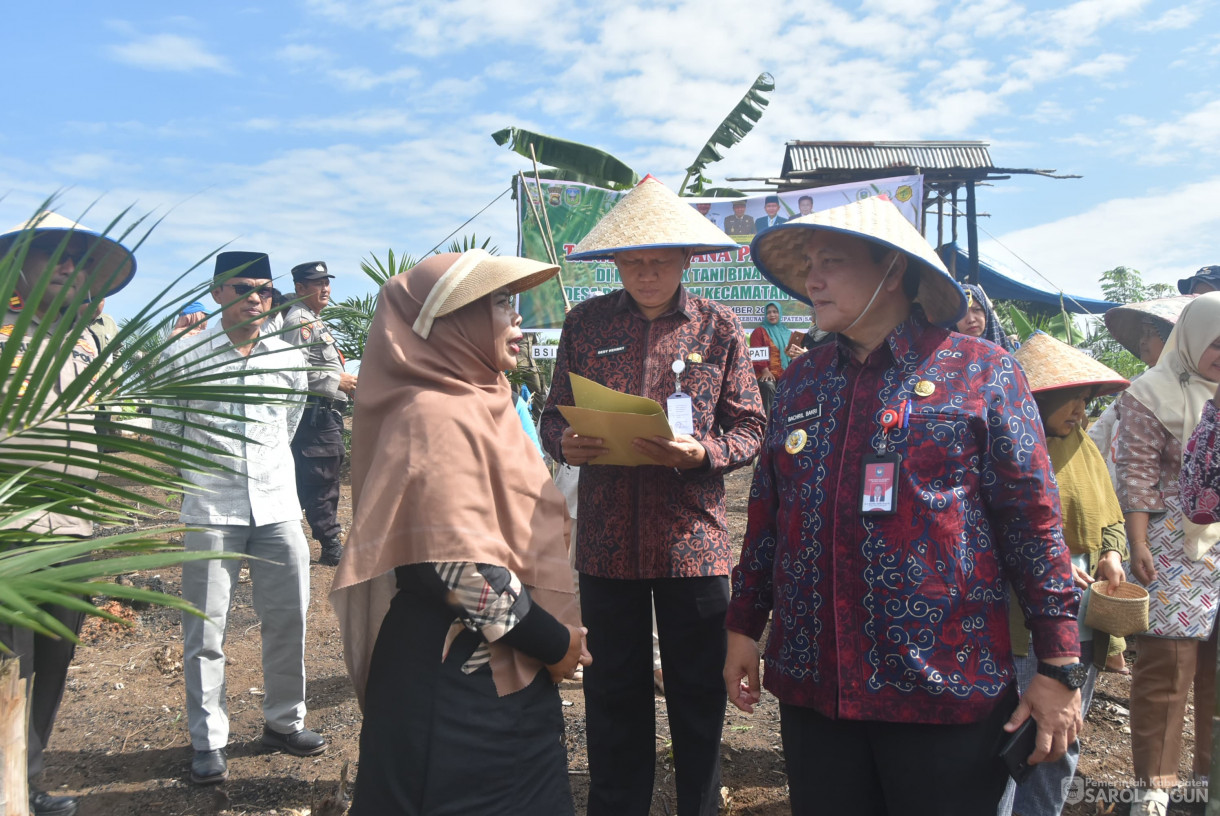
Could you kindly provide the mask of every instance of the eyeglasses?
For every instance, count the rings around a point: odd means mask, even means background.
[[[268,285],[234,284],[228,284],[238,296],[243,298],[254,292],[263,300],[269,300],[272,296],[272,287]]]

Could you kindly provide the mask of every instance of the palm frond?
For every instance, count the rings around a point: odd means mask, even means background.
[[[225,346],[209,351],[207,334],[185,339],[172,336],[168,328],[184,304],[196,300],[216,285],[198,262],[161,291],[148,294],[139,312],[120,326],[116,337],[97,350],[88,327],[95,313],[88,286],[62,288],[49,299],[50,272],[67,247],[67,239],[51,253],[47,268],[25,272],[35,232],[27,230],[9,241],[0,257],[0,301],[8,305],[20,290],[26,304],[0,328],[0,620],[58,636],[70,636],[37,611],[40,605],[51,602],[92,610],[83,599],[101,592],[186,609],[182,600],[96,581],[102,576],[214,557],[214,553],[188,554],[148,533],[84,540],[48,535],[35,522],[50,512],[97,523],[135,525],[156,520],[171,510],[169,498],[189,488],[184,472],[217,468],[217,457],[224,452],[186,439],[185,430],[203,427],[248,442],[246,438],[199,422],[244,420],[242,405],[298,401],[304,396],[284,389],[256,385],[218,359]],[[99,411],[133,413],[150,404],[169,410],[190,399],[209,399],[229,408],[197,413],[199,421],[180,419],[173,433],[155,429],[145,434],[110,438],[99,450],[96,424]],[[156,224],[143,217],[120,230],[119,223],[132,217],[125,211],[99,233],[122,240],[128,248],[140,247]],[[202,350],[201,361],[187,370],[182,365],[183,355],[190,349]],[[77,564],[68,563],[96,552],[120,555]],[[167,498],[150,498],[140,490],[149,487]],[[51,209],[53,196],[38,211]],[[60,376],[70,366],[75,377]]]

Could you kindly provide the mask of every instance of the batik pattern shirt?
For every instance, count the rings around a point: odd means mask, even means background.
[[[1184,512],[1196,524],[1208,524],[1220,522],[1220,421],[1215,403],[1209,400],[1205,405],[1201,420],[1187,444],[1179,479]]]
[[[724,502],[724,474],[750,461],[757,452],[766,421],[742,327],[730,309],[680,290],[675,309],[648,322],[624,289],[579,303],[567,316],[559,344],[553,382],[539,428],[543,446],[551,456],[562,462],[561,438],[567,424],[557,406],[574,404],[568,372],[578,374],[615,390],[651,398],[664,406],[675,389],[674,360],[683,359],[682,390],[692,398],[694,436],[704,447],[708,458],[702,468],[685,471],[659,466],[582,465],[578,493],[580,532],[575,565],[580,572],[602,578],[631,579],[728,575],[732,565]]]
[[[740,561],[733,574],[727,628],[758,640],[770,616],[772,627],[765,654],[765,686],[785,703],[808,707],[835,719],[962,724],[983,719],[1014,681],[1008,623],[1009,585],[1015,589],[1040,658],[1078,656],[1076,617],[1079,602],[1062,536],[1058,498],[1037,407],[1014,357],[989,342],[935,328],[912,315],[861,363],[839,341],[818,348],[796,359],[778,383],[777,400],[751,488],[747,531]],[[863,456],[878,447],[899,454],[897,510],[893,515],[861,515]],[[887,407],[904,416],[904,400],[911,414],[883,437],[881,421]]]

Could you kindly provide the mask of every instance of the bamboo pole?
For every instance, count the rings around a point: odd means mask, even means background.
[[[534,203],[533,197],[529,195],[528,184],[522,172],[518,170],[518,176],[522,194],[526,197],[539,229],[543,234],[544,243],[548,258],[554,264],[560,268],[557,278],[563,300],[565,316],[570,310],[570,304],[563,286],[562,273],[562,266],[558,261],[554,248],[554,243]],[[538,373],[540,387],[544,384],[547,389],[551,386],[549,381],[544,382],[542,375]],[[541,189],[539,185],[538,190],[539,199],[541,202]],[[539,387],[539,393],[543,390]],[[532,356],[532,346],[530,352]]]
[[[546,223],[544,228],[540,225],[553,263],[560,267],[557,277],[563,299],[565,316],[570,310],[571,306],[563,286],[562,265],[554,248],[554,239],[548,213],[545,206],[541,206],[543,219]],[[540,173],[534,146],[531,142],[530,149],[534,170],[535,187],[537,191],[540,205],[543,201],[540,179]]]
[[[0,657],[0,816],[29,816],[28,765],[27,759],[28,707],[28,683],[20,677],[19,660],[7,657]]]
[[[558,264],[557,256],[554,250],[553,243],[550,239],[542,219],[532,197],[529,195],[528,184],[522,172],[518,170],[518,175],[523,192],[526,197],[539,229],[543,236],[547,258],[551,263]],[[541,192],[539,187],[539,197]]]

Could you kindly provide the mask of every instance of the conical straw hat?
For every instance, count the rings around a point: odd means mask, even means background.
[[[59,233],[61,238],[66,238],[70,233],[84,236],[92,240],[85,259],[93,260],[92,270],[88,278],[91,296],[95,300],[106,297],[124,288],[135,274],[136,262],[133,254],[119,243],[54,212],[44,211],[28,221],[15,226],[0,236],[0,255],[7,251],[23,232],[31,232],[35,235]]]
[[[617,252],[640,249],[663,248],[679,248],[691,250],[697,254],[736,248],[739,244],[650,174],[618,202],[576,246],[566,257],[570,260],[610,259]]]
[[[930,322],[949,328],[965,315],[966,296],[927,241],[888,198],[870,197],[846,205],[809,214],[770,228],[756,236],[751,245],[752,259],[764,277],[801,302],[810,303],[804,287],[808,263],[804,246],[811,230],[821,230],[851,235],[901,252],[922,268],[917,300]]]
[[[1166,324],[1172,329],[1185,306],[1196,296],[1187,295],[1163,298],[1127,304],[1107,311],[1104,316],[1106,326],[1112,336],[1125,348],[1135,356],[1139,357],[1139,344],[1142,333],[1142,325],[1148,318]]]
[[[451,264],[430,291],[413,326],[415,332],[426,339],[435,320],[496,291],[507,288],[512,295],[539,285],[559,272],[558,266],[524,258],[492,255],[483,249],[475,248],[460,254],[434,256],[423,262],[447,263]]]
[[[1072,387],[1096,387],[1098,396],[1118,392],[1128,387],[1130,383],[1116,372],[1083,352],[1042,332],[1035,332],[1013,353],[1022,367],[1033,393]]]

